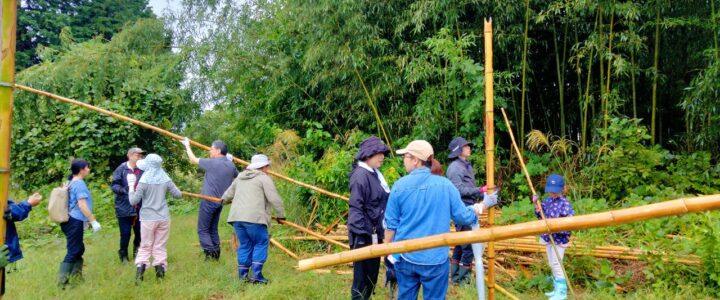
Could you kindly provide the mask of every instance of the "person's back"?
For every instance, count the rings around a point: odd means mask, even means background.
[[[231,210],[228,216],[228,222],[246,222],[259,224],[270,225],[271,217],[271,208],[273,204],[280,209],[279,213],[283,216],[282,207],[282,202],[275,188],[271,178],[263,172],[258,170],[244,170],[235,179],[233,188],[228,190],[231,194],[227,194],[222,198],[232,198]]]
[[[230,185],[238,173],[237,169],[233,163],[224,157],[218,157],[216,158],[207,158],[199,159],[199,166],[205,173],[203,186],[200,194],[213,197],[221,197]]]
[[[166,199],[166,193],[169,191],[174,198],[182,198],[182,193],[171,180],[163,183],[157,184],[139,183],[137,189],[130,202],[132,203],[142,201],[143,205],[141,208],[139,217],[141,221],[169,220],[170,214]]]

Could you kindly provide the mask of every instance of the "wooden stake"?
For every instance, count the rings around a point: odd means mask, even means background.
[[[166,130],[126,116],[82,102],[50,93],[45,91],[39,90],[19,84],[15,84],[14,86],[19,89],[71,104],[79,106],[105,115],[137,125],[176,140],[183,140],[184,137]],[[297,185],[304,187],[325,195],[346,201],[350,201],[348,197],[328,191],[323,189],[291,178],[273,171],[268,170],[267,173],[276,177]],[[211,147],[209,147],[192,140],[190,140],[190,143],[195,146],[208,151]],[[247,161],[234,157],[234,162],[238,163],[244,166],[249,164]]]
[[[303,271],[356,261],[385,256],[396,253],[404,253],[433,248],[503,240],[524,236],[541,234],[546,232],[548,225],[551,232],[578,230],[618,225],[650,219],[684,214],[689,213],[720,209],[720,194],[704,196],[684,198],[629,208],[572,217],[549,219],[546,226],[545,221],[534,221],[479,230],[440,234],[416,239],[370,246],[343,252],[299,261],[298,271]]]
[[[15,81],[16,22],[17,4],[17,0],[3,0],[0,9],[0,17],[2,24],[0,35],[1,55],[0,70],[1,68],[0,81],[0,211],[5,211],[9,195],[11,168],[10,160],[11,146],[13,102],[13,85]],[[0,217],[0,244],[5,244],[6,223],[5,219]],[[3,269],[0,273],[0,283],[3,288],[0,292],[0,299],[2,299],[4,293],[5,279],[5,273]]]
[[[493,67],[492,28],[492,18],[484,21],[484,33],[485,65],[484,73],[485,77],[485,130],[486,178],[487,192],[491,193],[495,190],[494,179],[494,169],[495,165],[494,160],[494,114]],[[490,242],[487,247],[488,267],[488,299],[493,300],[495,297],[495,250],[494,243]],[[495,220],[495,208],[491,207],[488,213],[488,226],[493,227]]]

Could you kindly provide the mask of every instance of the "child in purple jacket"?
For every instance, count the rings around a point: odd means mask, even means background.
[[[553,239],[556,245],[557,255],[553,249],[549,235],[545,234],[541,235],[540,242],[546,245],[546,250],[549,264],[551,268],[554,279],[554,291],[545,294],[552,300],[563,300],[567,298],[567,282],[561,266],[565,250],[570,242],[571,232],[567,231],[552,233]],[[563,194],[565,186],[564,178],[561,175],[553,174],[548,176],[545,188],[545,192],[550,195],[542,203],[542,208],[545,218],[550,219],[574,216],[574,211],[572,206]],[[535,211],[537,218],[541,220],[541,215],[537,204],[538,198],[534,194],[533,201],[536,207]]]

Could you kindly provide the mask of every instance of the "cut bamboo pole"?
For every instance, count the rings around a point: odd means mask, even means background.
[[[544,221],[534,221],[471,231],[441,234],[410,240],[370,246],[343,252],[299,261],[298,270],[303,271],[393,254],[410,252],[439,247],[445,247],[453,245],[477,243],[504,240],[524,236],[541,234],[546,232],[549,225],[551,232],[567,231],[612,226],[656,218],[680,215],[688,213],[720,209],[720,194],[706,196],[683,198],[629,208],[572,217],[558,218],[547,220],[547,227]]]
[[[495,166],[494,159],[494,149],[495,145],[494,138],[494,114],[493,67],[492,28],[492,19],[484,20],[484,31],[485,67],[484,71],[485,79],[485,130],[486,178],[487,192],[491,193],[495,190],[494,179],[494,170]],[[488,271],[488,295],[490,300],[494,300],[495,278],[494,270],[495,268],[495,252],[494,243],[490,242],[487,247]],[[495,208],[491,207],[488,213],[488,226],[493,227],[495,220]],[[481,293],[484,291],[477,291]]]
[[[327,242],[338,246],[345,249],[349,249],[351,248],[347,245],[339,242],[326,237],[320,234],[314,232],[306,228],[291,222],[284,220],[279,220],[275,217],[271,217],[280,223],[280,224],[285,225],[315,237]],[[215,202],[221,202],[223,199],[193,193],[185,192],[181,192],[185,195],[202,199]]]
[[[301,259],[299,257],[299,256],[294,253],[285,247],[277,241],[274,239],[270,239],[270,243],[284,252],[291,257],[297,260]]]
[[[1,55],[0,68],[1,72],[0,77],[0,211],[5,211],[7,204],[9,194],[11,169],[10,158],[11,146],[13,99],[13,85],[15,81],[15,64],[17,0],[3,0],[0,9],[2,26],[0,34]],[[0,217],[0,244],[5,244],[6,223],[5,219]],[[3,287],[0,293],[0,300],[3,296],[5,281],[5,273],[3,270],[0,274],[0,283]]]
[[[339,217],[332,223],[323,231],[323,234],[328,234],[341,222],[343,218],[347,217],[349,213],[349,211],[346,211],[344,214]]]
[[[117,119],[125,121],[156,132],[167,137],[182,141],[185,137],[179,135],[163,129],[135,119],[104,109],[79,101],[40,90],[18,84],[13,85],[18,89],[44,96],[56,100],[79,106]],[[325,195],[346,201],[350,201],[348,197],[335,193],[320,188],[291,178],[273,171],[268,170],[267,173],[271,175],[289,182],[312,190]],[[190,139],[190,143],[195,146],[205,150],[210,150],[210,147],[204,145]],[[234,157],[233,161],[244,166],[248,165],[247,161]]]

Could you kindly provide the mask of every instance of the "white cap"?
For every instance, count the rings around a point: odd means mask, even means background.
[[[253,170],[257,169],[270,165],[271,162],[267,156],[263,154],[257,154],[252,156],[251,161],[251,163],[245,168]]]

